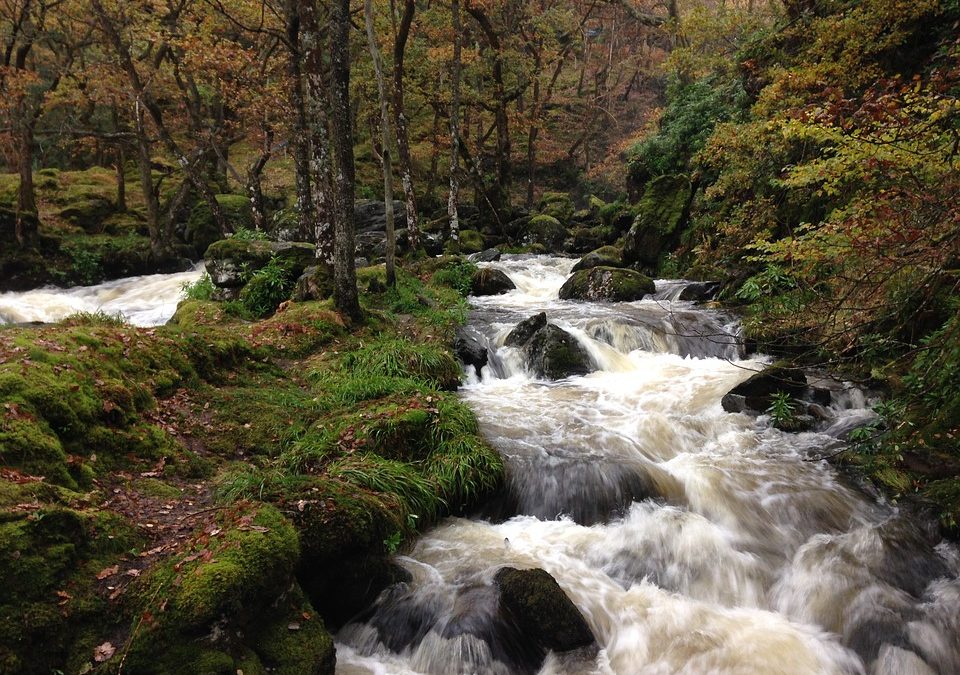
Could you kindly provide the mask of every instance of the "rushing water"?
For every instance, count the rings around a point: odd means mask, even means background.
[[[834,417],[819,433],[786,434],[773,429],[766,418],[723,412],[721,395],[765,365],[763,358],[744,358],[735,338],[736,324],[724,315],[675,300],[680,283],[659,281],[656,299],[616,305],[559,301],[556,295],[573,262],[548,258],[515,258],[492,264],[506,272],[519,287],[506,295],[474,299],[469,329],[489,346],[490,364],[470,377],[461,394],[478,415],[485,436],[504,456],[508,470],[508,495],[475,519],[449,519],[424,535],[400,562],[412,580],[387,590],[363,620],[346,626],[338,636],[338,673],[506,674],[526,671],[499,640],[493,576],[504,566],[547,569],[581,611],[597,639],[600,649],[548,656],[540,673],[960,673],[960,554],[888,505],[876,502],[845,483],[819,455],[839,443],[835,437],[869,415],[862,394],[836,392],[830,411]],[[550,383],[530,376],[520,352],[502,343],[515,323],[539,311],[578,338],[600,369],[589,375]]]
[[[203,265],[197,265],[193,270],[172,274],[160,274],[123,278],[92,286],[80,286],[67,289],[49,286],[28,291],[0,293],[0,323],[28,323],[32,322],[53,323],[79,312],[101,312],[111,315],[119,314],[134,326],[152,326],[164,324],[172,317],[181,298],[182,287],[199,279],[202,273]]]

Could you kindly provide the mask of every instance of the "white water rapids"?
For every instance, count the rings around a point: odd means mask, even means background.
[[[195,282],[200,278],[203,269],[202,264],[187,272],[171,274],[160,274],[123,278],[92,286],[80,286],[66,289],[52,286],[48,286],[24,292],[12,292],[0,293],[0,324],[41,322],[53,323],[80,312],[102,312],[109,315],[119,315],[135,326],[153,326],[165,324],[173,315],[182,296],[182,285]]]
[[[870,673],[878,675],[960,673],[960,553],[887,504],[879,503],[847,485],[819,455],[839,441],[826,433],[786,434],[771,428],[768,418],[726,413],[719,404],[723,394],[764,366],[764,359],[742,357],[733,335],[736,325],[724,316],[677,301],[677,283],[659,282],[657,299],[619,305],[559,301],[556,296],[574,261],[545,258],[511,258],[491,265],[507,272],[518,288],[506,295],[473,299],[469,331],[490,346],[491,363],[463,387],[462,396],[477,413],[485,436],[504,456],[508,470],[508,494],[475,519],[449,519],[427,533],[398,561],[413,578],[386,591],[372,610],[338,633],[338,673],[467,675],[528,672],[498,640],[493,576],[503,566],[546,569],[582,612],[600,648],[547,657],[540,673]],[[520,352],[501,345],[514,324],[539,311],[578,338],[600,369],[589,375],[549,383],[528,375]],[[831,407],[836,433],[868,415],[862,396],[837,394]]]

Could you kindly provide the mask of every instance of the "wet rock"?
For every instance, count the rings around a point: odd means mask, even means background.
[[[484,262],[495,262],[501,260],[501,252],[495,248],[490,248],[485,250],[469,255],[468,260],[475,263]]]
[[[733,413],[743,413],[748,411],[748,407],[746,403],[746,397],[738,394],[728,393],[721,398],[721,406],[726,412]]]
[[[275,242],[255,240],[224,239],[211,244],[205,254],[205,267],[214,285],[221,288],[238,288],[244,285],[250,274],[267,265],[272,258],[277,257],[289,265],[291,275],[299,275],[316,260],[314,245],[300,242]]]
[[[716,282],[693,282],[683,288],[679,296],[679,300],[686,301],[702,302],[712,300],[716,295],[719,289],[720,284]]]
[[[480,296],[499,295],[513,290],[517,287],[504,272],[498,269],[488,268],[483,268],[476,271],[471,282],[471,293],[475,296]]]
[[[689,178],[682,175],[668,175],[659,177],[647,184],[644,194],[637,207],[638,213],[626,237],[623,253],[624,262],[628,264],[637,264],[647,267],[655,267],[661,255],[673,249],[679,241],[680,234],[686,221],[693,190]]]
[[[297,280],[293,294],[292,299],[299,302],[311,300],[322,300],[330,297],[333,291],[333,280],[332,269],[324,265],[314,265],[305,269],[303,273]]]
[[[420,245],[426,254],[432,256],[437,256],[443,254],[443,237],[439,234],[427,232],[420,232]]]
[[[625,302],[639,300],[647,295],[655,292],[655,285],[652,279],[632,270],[622,269],[605,266],[598,266],[574,273],[562,286],[559,293],[560,299]]]
[[[762,412],[767,410],[776,394],[786,393],[793,398],[800,398],[805,392],[807,388],[806,377],[802,369],[782,364],[774,364],[763,371],[752,376],[747,380],[733,388],[728,394],[743,396],[746,408]]]
[[[786,419],[774,421],[774,427],[782,431],[797,433],[800,432],[813,430],[817,424],[817,420],[811,415],[802,413],[800,414],[795,414]]]
[[[587,646],[594,643],[595,639],[583,616],[550,574],[541,569],[520,570],[508,567],[500,570],[494,579],[500,590],[500,606],[519,627],[522,634],[547,650],[563,652]]]
[[[456,357],[464,366],[471,365],[479,372],[488,362],[488,355],[486,347],[480,341],[476,334],[466,327],[460,326],[457,330],[455,334],[453,346]]]
[[[580,271],[602,266],[616,268],[622,267],[620,250],[612,246],[604,246],[594,250],[582,257],[580,261],[571,269],[575,273]]]
[[[577,375],[585,375],[593,370],[592,360],[582,345],[570,334],[555,325],[547,324],[536,332],[524,346],[524,353],[533,372],[538,376],[556,380]]]
[[[507,336],[505,342],[505,346],[520,347],[526,344],[535,333],[547,325],[547,317],[545,312],[541,312],[519,323]]]

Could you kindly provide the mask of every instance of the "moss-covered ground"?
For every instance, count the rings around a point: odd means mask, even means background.
[[[398,288],[385,290],[382,267],[359,271],[366,320],[348,326],[327,302],[288,303],[266,321],[250,322],[233,317],[215,302],[184,301],[173,322],[161,328],[138,329],[98,316],[76,317],[57,326],[0,328],[0,616],[0,673],[98,672],[177,673],[332,673],[334,653],[329,632],[399,574],[387,560],[416,531],[448,513],[461,512],[499,486],[503,471],[499,456],[480,439],[473,415],[454,395],[461,370],[446,347],[466,309],[457,290],[426,280],[439,267],[461,264],[451,259],[401,273]]]

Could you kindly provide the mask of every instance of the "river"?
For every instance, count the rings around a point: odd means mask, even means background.
[[[468,329],[488,343],[492,362],[479,373],[470,372],[461,395],[478,415],[484,435],[504,456],[508,470],[508,495],[476,518],[450,518],[423,535],[399,561],[412,580],[388,590],[362,620],[344,627],[338,635],[338,674],[504,674],[530,671],[503,642],[492,577],[504,566],[546,569],[581,610],[600,648],[547,657],[540,673],[807,673],[944,674],[960,672],[960,554],[897,509],[850,486],[820,455],[838,444],[837,435],[871,415],[862,392],[834,391],[830,421],[818,432],[790,434],[773,429],[768,418],[726,413],[719,403],[724,393],[766,365],[766,359],[741,354],[732,318],[676,300],[678,282],[658,282],[658,295],[637,303],[609,304],[560,301],[556,296],[574,261],[550,258],[507,258],[491,265],[508,273],[518,289],[500,296],[473,299]],[[599,369],[589,375],[551,382],[530,376],[518,350],[501,345],[514,324],[541,310],[585,345]]]
[[[72,314],[83,312],[92,313],[100,312],[110,315],[119,315],[134,326],[153,326],[165,324],[173,315],[182,296],[182,286],[199,280],[203,271],[203,265],[199,264],[189,271],[172,274],[158,274],[123,278],[96,285],[67,288],[48,286],[28,291],[0,293],[0,324],[41,322],[52,323],[60,321]]]

